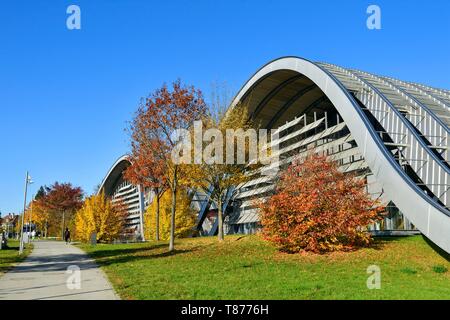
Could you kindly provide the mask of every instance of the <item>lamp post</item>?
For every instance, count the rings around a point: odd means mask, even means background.
[[[29,222],[29,230],[28,243],[31,243],[31,237],[32,231],[31,227],[32,223],[33,205],[34,199],[34,194],[31,199],[31,206]]]
[[[26,205],[27,193],[28,184],[32,184],[33,182],[30,177],[28,171],[26,173],[25,185],[24,196],[24,207],[21,222],[21,234],[20,239],[19,254],[22,254],[23,252],[24,247],[23,238],[24,218],[26,209]]]

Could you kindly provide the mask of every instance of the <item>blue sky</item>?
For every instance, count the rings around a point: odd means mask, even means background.
[[[450,89],[449,37],[450,33],[450,2],[446,0],[426,1],[280,1],[220,0],[212,1],[64,0],[29,1],[3,0],[0,6],[0,210],[3,214],[20,211],[23,203],[23,186],[25,171],[29,170],[35,182],[30,191],[35,192],[39,186],[57,181],[69,182],[82,187],[88,195],[101,180],[116,158],[128,151],[129,143],[124,129],[131,118],[140,98],[162,84],[179,78],[202,89],[207,97],[214,83],[225,83],[233,93],[263,64],[280,56],[295,55],[413,81]],[[369,4],[379,5],[382,13],[382,30],[367,30],[366,25],[366,10]],[[71,3],[81,7],[81,30],[67,30],[66,25],[66,9]]]

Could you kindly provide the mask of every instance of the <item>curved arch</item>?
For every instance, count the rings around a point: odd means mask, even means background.
[[[321,89],[335,107],[346,124],[373,174],[380,183],[384,191],[394,202],[399,208],[414,224],[419,230],[444,250],[450,253],[450,212],[443,206],[429,197],[423,190],[416,185],[395,160],[373,127],[368,118],[356,100],[342,82],[337,79],[334,75],[323,67],[308,60],[296,57],[284,57],[268,63],[255,73],[243,86],[232,102],[231,108],[249,96],[258,89],[258,85],[263,79],[267,79],[279,71],[291,71],[305,76]]]
[[[399,92],[400,93],[405,97],[409,99],[415,103],[416,105],[425,110],[425,111],[437,124],[437,125],[441,127],[444,132],[450,133],[450,129],[444,122],[441,118],[440,118],[428,108],[428,106],[424,103],[420,101],[413,95],[402,88],[397,84],[393,82],[395,82],[395,80],[388,79],[384,79],[378,76],[371,74],[367,73],[363,73],[373,77],[379,81],[388,85]]]
[[[126,223],[127,227],[132,227],[139,231],[140,236],[144,241],[144,217],[145,205],[143,187],[133,185],[132,196],[127,195],[126,199],[122,199],[127,207],[128,215],[126,219]],[[104,192],[107,197],[112,197],[119,182],[123,180],[123,173],[126,168],[131,165],[131,162],[128,155],[123,155],[116,160],[107,173],[101,184],[97,194]]]
[[[409,93],[412,95],[416,97],[417,97],[417,95],[426,97],[427,98],[436,103],[442,108],[441,112],[448,113],[450,112],[450,102],[448,102],[444,100],[443,99],[432,92],[427,91],[423,88],[415,84],[410,83],[396,79],[395,79],[388,77],[382,77],[385,79],[392,82],[397,84],[408,88],[414,90],[414,93]],[[446,121],[441,119],[441,121],[446,122],[448,126],[450,123],[449,124],[450,119],[446,118],[445,117]]]
[[[409,102],[412,102],[420,113],[425,121],[416,118],[416,124],[411,123],[411,126],[415,126],[420,131],[419,138],[427,140],[430,139],[434,141],[438,140],[439,137],[447,142],[450,134],[450,128],[444,123],[442,119],[435,114],[425,103],[420,101],[413,95],[409,93],[391,80],[382,78],[378,76],[362,71],[352,71],[370,77],[379,83],[387,86],[391,89],[396,91],[400,94],[402,98]],[[433,149],[428,145],[427,150],[435,154],[435,158],[444,168],[450,175],[450,167],[447,161],[449,160],[447,152],[443,156],[439,154],[436,149]],[[440,155],[444,158],[439,159]],[[430,130],[432,126],[433,130]]]
[[[450,207],[448,196],[448,188],[446,184],[436,183],[434,178],[430,177],[435,174],[440,177],[448,177],[450,174],[450,169],[444,159],[437,156],[436,151],[427,145],[423,136],[417,132],[418,128],[414,127],[411,122],[404,117],[395,105],[390,99],[398,99],[399,97],[395,96],[390,98],[385,94],[376,86],[370,82],[354,72],[335,65],[327,64],[323,64],[329,67],[326,70],[337,70],[344,72],[347,76],[361,84],[370,92],[373,97],[381,102],[381,108],[387,107],[386,113],[382,117],[378,116],[377,120],[385,123],[388,136],[392,133],[391,137],[394,142],[400,144],[406,140],[409,147],[401,151],[406,153],[407,159],[411,159],[410,164],[421,181],[421,186],[434,194],[441,203]],[[366,105],[370,109],[371,104],[366,94],[364,98]],[[378,110],[380,106],[378,103],[375,108]]]
[[[112,189],[115,184],[116,184],[117,180],[121,178],[123,170],[130,165],[131,165],[128,155],[123,155],[117,159],[108,171],[102,182],[98,191],[99,194],[102,191],[104,191],[106,195],[111,195]]]

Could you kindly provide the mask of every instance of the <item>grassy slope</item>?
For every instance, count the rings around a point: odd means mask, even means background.
[[[200,238],[177,240],[176,245],[177,250],[175,254],[167,254],[167,243],[82,246],[86,251],[97,260],[109,277],[119,294],[126,299],[426,299],[450,299],[450,261],[448,256],[441,256],[428,245],[421,236],[378,241],[376,247],[348,253],[336,253],[325,255],[290,255],[279,253],[270,245],[255,236],[237,237],[229,235],[224,243],[219,244],[215,238]],[[366,271],[368,266],[375,264],[381,268],[382,286],[381,290],[368,290],[366,286],[368,275]]]
[[[11,267],[25,259],[32,250],[32,245],[26,245],[24,252],[24,254],[20,255],[18,254],[19,246],[19,241],[15,240],[8,240],[8,248],[0,250],[0,275],[8,271]]]

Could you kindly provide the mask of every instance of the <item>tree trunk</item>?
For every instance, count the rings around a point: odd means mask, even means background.
[[[176,201],[177,181],[177,174],[176,169],[175,167],[172,189],[172,200],[171,221],[170,237],[169,248],[169,252],[170,252],[174,251],[174,247],[175,229],[175,221],[176,205]]]
[[[159,189],[156,189],[156,214],[155,235],[155,240],[158,241],[160,240],[159,235],[159,224],[160,216],[159,218],[160,212],[160,198]]]
[[[64,240],[64,235],[65,219],[65,211],[63,211],[62,218],[62,239],[64,242],[65,238]]]
[[[218,202],[218,217],[217,215],[218,222],[218,239],[219,241],[223,241],[224,239],[223,220],[222,204],[222,200],[221,195],[219,195]]]

